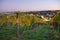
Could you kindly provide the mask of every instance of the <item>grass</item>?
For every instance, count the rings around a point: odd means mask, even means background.
[[[29,27],[21,27],[20,25],[19,29],[19,33],[20,37],[23,37],[23,40],[57,40],[58,39],[59,40],[59,38],[55,37],[59,34],[57,33],[53,30],[51,29],[49,25],[43,25],[41,26],[37,27],[39,28],[34,29],[33,30],[31,26],[31,28]],[[0,27],[0,40],[10,40],[15,37],[16,37],[16,29],[14,25],[9,25],[5,26],[7,25],[3,25],[1,26]],[[20,40],[20,38],[18,39]]]
[[[24,36],[24,40],[48,40],[49,39],[48,36],[49,36],[48,33],[48,28],[50,28],[45,25],[40,27],[36,30],[30,31],[30,30],[25,32],[24,34],[23,32]]]

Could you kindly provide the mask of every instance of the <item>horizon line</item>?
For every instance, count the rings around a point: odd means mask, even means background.
[[[32,10],[30,11],[4,11],[7,12],[28,12],[39,11],[56,11],[54,10]],[[60,9],[56,9],[56,10],[60,10]],[[1,11],[0,13],[2,13]]]

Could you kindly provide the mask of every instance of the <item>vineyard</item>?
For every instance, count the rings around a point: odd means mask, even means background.
[[[14,14],[15,15],[11,16],[7,14],[0,14],[0,40],[59,40],[60,38],[60,12],[57,12],[54,16],[50,21],[45,21],[41,18],[37,16],[32,13],[30,14],[26,14],[22,12],[23,13],[14,12]]]

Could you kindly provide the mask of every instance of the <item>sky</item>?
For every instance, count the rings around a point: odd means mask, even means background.
[[[4,12],[13,11],[35,11],[48,10],[59,10],[60,9],[60,5],[58,4],[60,4],[60,0],[0,0],[0,12]]]

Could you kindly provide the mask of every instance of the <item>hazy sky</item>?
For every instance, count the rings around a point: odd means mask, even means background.
[[[55,10],[60,9],[60,5],[58,4],[60,4],[60,0],[0,0],[0,12],[13,11],[34,11],[39,10],[37,11],[42,10]]]

